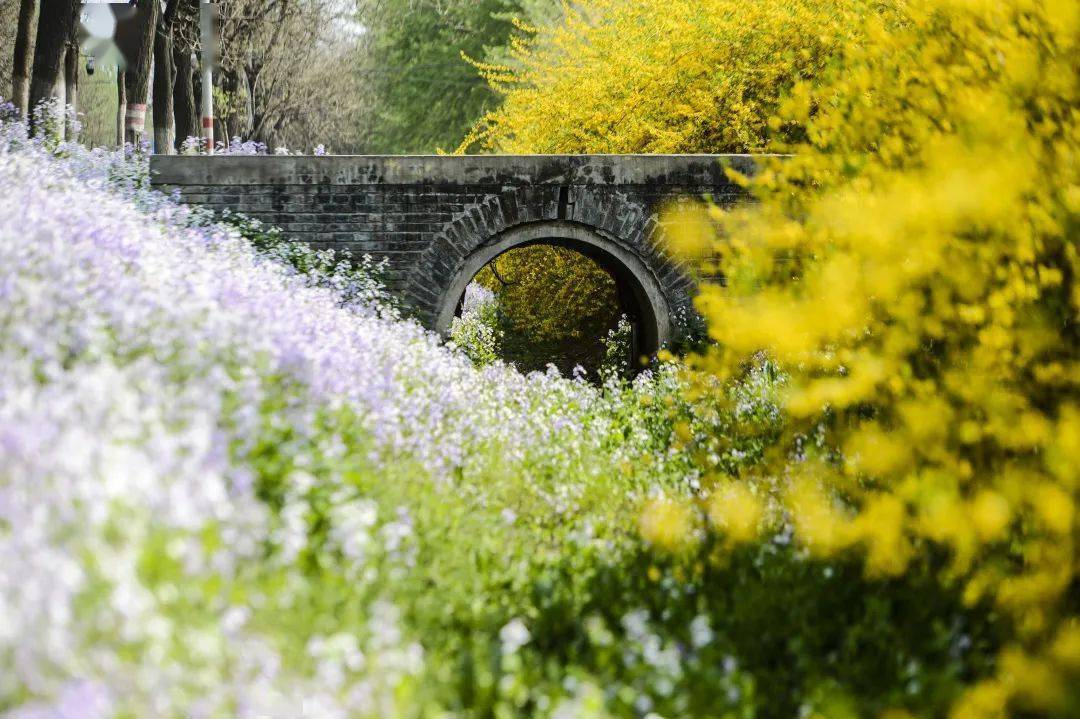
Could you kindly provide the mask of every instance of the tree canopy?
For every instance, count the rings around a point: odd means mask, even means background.
[[[462,57],[505,56],[504,49],[515,30],[513,18],[539,16],[558,5],[552,0],[385,0],[361,3],[359,17],[366,29],[366,40],[358,71],[368,93],[369,104],[361,116],[366,150],[381,153],[431,153],[438,148],[454,148],[478,117],[495,107],[498,97]]]

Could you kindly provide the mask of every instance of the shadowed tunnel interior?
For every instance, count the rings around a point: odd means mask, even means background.
[[[481,315],[496,329],[498,357],[525,371],[542,370],[551,362],[564,374],[571,374],[579,364],[594,379],[601,366],[617,364],[633,369],[640,355],[656,352],[656,331],[646,326],[655,324],[652,307],[642,307],[645,294],[636,284],[632,273],[612,256],[592,246],[575,241],[549,238],[520,244],[492,258],[471,280],[475,286],[468,299],[458,298],[456,315],[460,317],[463,311],[475,317]],[[476,303],[490,303],[494,306],[481,309]]]
[[[498,357],[525,371],[542,370],[550,363],[569,376],[579,364],[593,380],[601,367],[622,367],[632,370],[640,366],[640,357],[651,355],[659,349],[658,313],[664,309],[653,307],[645,286],[625,263],[602,247],[576,239],[550,236],[513,243],[498,243],[480,256],[487,260],[471,278],[455,302],[455,316],[469,315],[474,323],[479,317],[495,331]]]

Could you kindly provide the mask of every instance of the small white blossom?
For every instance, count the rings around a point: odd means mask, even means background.
[[[511,654],[516,653],[519,649],[530,641],[532,637],[524,622],[519,618],[515,618],[509,622],[500,629],[499,636],[502,646],[502,650],[504,654]]]
[[[690,624],[691,639],[692,645],[696,648],[701,648],[712,642],[714,635],[707,616],[703,615],[699,615],[692,620]]]

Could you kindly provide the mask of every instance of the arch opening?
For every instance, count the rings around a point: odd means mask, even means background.
[[[627,347],[627,364],[632,370],[639,365],[638,358],[652,355],[670,339],[671,329],[667,303],[657,279],[641,259],[617,242],[586,226],[564,221],[549,221],[520,226],[499,234],[467,256],[443,295],[436,320],[436,329],[445,336],[449,334],[454,318],[460,314],[467,287],[482,271],[490,276],[492,263],[504,256],[511,257],[514,252],[541,245],[551,246],[562,252],[583,256],[611,280],[605,288],[600,282],[597,291],[610,294],[608,298],[616,309],[616,316],[624,314],[629,324],[628,337],[624,336]],[[569,369],[556,362],[564,372]],[[602,303],[606,298],[597,298]]]

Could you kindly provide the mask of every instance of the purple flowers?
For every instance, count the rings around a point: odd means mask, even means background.
[[[0,98],[0,122],[11,122],[16,120],[19,114],[18,110],[14,103]]]
[[[255,141],[244,141],[237,137],[233,137],[227,144],[221,141],[216,142],[215,152],[218,154],[233,155],[263,155],[267,153],[267,144]]]
[[[74,696],[93,695],[93,705],[136,715],[232,713],[295,716],[317,706],[321,715],[344,715],[391,701],[396,683],[423,666],[423,651],[396,628],[397,610],[382,604],[377,663],[348,665],[352,684],[325,681],[337,672],[320,653],[317,672],[300,671],[303,662],[284,662],[276,645],[238,617],[248,616],[220,596],[205,600],[197,627],[172,611],[172,601],[218,586],[238,586],[271,546],[282,563],[308,546],[306,494],[316,486],[305,464],[344,455],[345,440],[320,419],[348,409],[370,450],[364,466],[404,459],[430,482],[449,483],[495,471],[521,471],[558,479],[550,500],[562,510],[590,479],[582,458],[595,456],[593,475],[648,446],[646,430],[621,430],[614,444],[604,392],[554,374],[524,376],[498,362],[478,371],[464,355],[443,346],[438,337],[378,306],[378,292],[334,275],[306,276],[256,249],[234,231],[147,189],[145,162],[135,150],[108,152],[61,144],[52,152],[16,123],[0,123],[0,706],[27,700],[29,716],[63,714]],[[378,517],[373,503],[349,493],[332,474],[318,480],[331,497],[336,527],[328,534],[361,579],[363,564],[376,549],[405,569],[413,563],[413,518],[405,508]],[[284,507],[274,512],[257,496],[252,457],[270,436],[288,436],[289,446],[275,449],[292,464],[283,476]],[[234,142],[228,151],[266,150]]]

